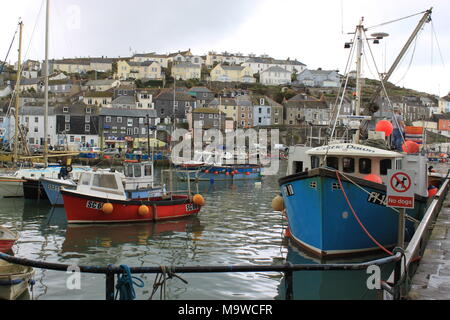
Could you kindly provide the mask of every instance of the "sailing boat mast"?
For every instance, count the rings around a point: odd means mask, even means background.
[[[16,93],[15,117],[14,142],[14,146],[13,163],[17,163],[18,162],[19,136],[20,127],[19,119],[20,97],[20,88],[22,69],[22,44],[23,26],[23,22],[21,21],[19,22],[20,30],[19,46],[18,57],[18,67],[16,85],[15,89]]]
[[[49,8],[50,0],[47,0],[46,5],[46,27],[45,50],[45,66],[44,70],[45,84],[45,105],[44,128],[44,161],[46,168],[48,165],[48,103],[49,105],[48,98],[49,74],[48,56],[49,46]]]
[[[362,92],[362,82],[361,78],[362,68],[362,57],[363,35],[364,28],[363,24],[364,18],[362,18],[356,30],[357,36],[356,43],[357,41],[357,58],[356,65],[357,63],[356,74],[356,116],[361,116]],[[356,133],[355,139],[355,143],[359,143],[360,137],[360,130],[358,129]]]

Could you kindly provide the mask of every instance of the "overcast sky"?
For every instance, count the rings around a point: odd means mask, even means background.
[[[124,57],[136,52],[150,52],[165,53],[191,49],[194,54],[203,55],[212,50],[220,52],[267,54],[277,59],[296,58],[312,69],[338,69],[343,73],[350,51],[344,49],[344,43],[352,38],[347,32],[353,32],[361,17],[365,18],[365,26],[369,27],[424,11],[434,6],[433,25],[437,40],[433,36],[431,24],[427,24],[421,33],[416,45],[412,47],[391,81],[398,85],[440,95],[446,95],[450,90],[449,64],[450,60],[450,0],[316,0],[312,1],[290,0],[79,0],[51,0],[50,45],[50,58],[98,56]],[[24,22],[24,51],[31,45],[26,58],[44,59],[45,0],[14,0],[2,4],[4,14],[1,21],[0,59],[4,59],[20,16]],[[422,16],[418,15],[397,23],[369,30],[369,34],[376,32],[387,32],[391,36],[372,48],[381,72],[390,66]],[[365,64],[364,75],[371,78],[377,77],[373,64]],[[8,61],[13,62],[17,60],[17,42]],[[31,37],[34,28],[36,33]]]

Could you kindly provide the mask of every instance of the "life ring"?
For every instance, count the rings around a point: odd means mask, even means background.
[[[68,165],[66,169],[68,173],[71,173],[73,170],[73,168],[70,164],[69,167]]]

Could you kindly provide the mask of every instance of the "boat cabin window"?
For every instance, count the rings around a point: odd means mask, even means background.
[[[346,173],[354,173],[355,171],[355,159],[351,158],[343,158],[343,171]]]
[[[388,174],[388,170],[392,169],[392,160],[390,159],[385,159],[380,161],[380,175],[386,176]]]
[[[359,161],[359,172],[362,174],[370,174],[372,170],[372,163],[371,159],[363,158],[362,157]]]
[[[118,186],[116,180],[115,175],[109,174],[96,174],[95,176],[94,174],[93,185],[94,187],[98,187],[102,188],[113,189],[118,190]]]
[[[293,167],[294,171],[293,173],[299,173],[303,172],[303,162],[301,161],[294,161],[293,163],[294,169]]]
[[[141,165],[134,165],[134,177],[141,177],[142,175],[141,169]]]
[[[124,169],[125,173],[124,171],[125,176],[130,178],[133,177],[133,166],[131,165],[126,165]]]
[[[150,165],[145,165],[145,176],[151,176],[152,174],[152,166]]]
[[[402,168],[402,160],[400,159],[396,159],[396,170],[401,170]]]
[[[315,169],[320,167],[320,161],[319,157],[313,156],[311,158],[311,169]]]
[[[85,173],[84,172],[81,176],[80,181],[81,185],[89,185],[90,183],[91,178],[91,174]]]
[[[333,168],[337,170],[339,170],[339,159],[335,157],[328,157],[327,160],[327,166],[331,168]]]

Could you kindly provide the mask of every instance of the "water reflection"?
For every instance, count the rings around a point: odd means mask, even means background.
[[[379,299],[379,292],[367,289],[367,280],[370,275],[366,273],[366,270],[358,270],[354,271],[308,271],[294,272],[293,277],[293,300],[370,300]],[[293,246],[289,245],[286,260],[294,265],[317,264],[325,264],[358,263],[375,260],[383,257],[383,255],[368,255],[364,257],[341,260],[321,260],[313,257]],[[278,295],[274,298],[280,300],[285,300],[286,285],[284,276],[278,288]],[[393,265],[386,265],[381,267],[382,279],[386,281],[393,269]]]
[[[150,240],[160,237],[169,237],[176,232],[180,232],[194,233],[194,237],[199,237],[204,228],[197,217],[190,217],[190,218],[177,221],[172,221],[152,223],[147,223],[108,225],[68,225],[62,247],[62,253],[74,252],[81,253],[88,252],[94,249],[118,247],[128,244],[139,246],[144,246],[148,244]]]

